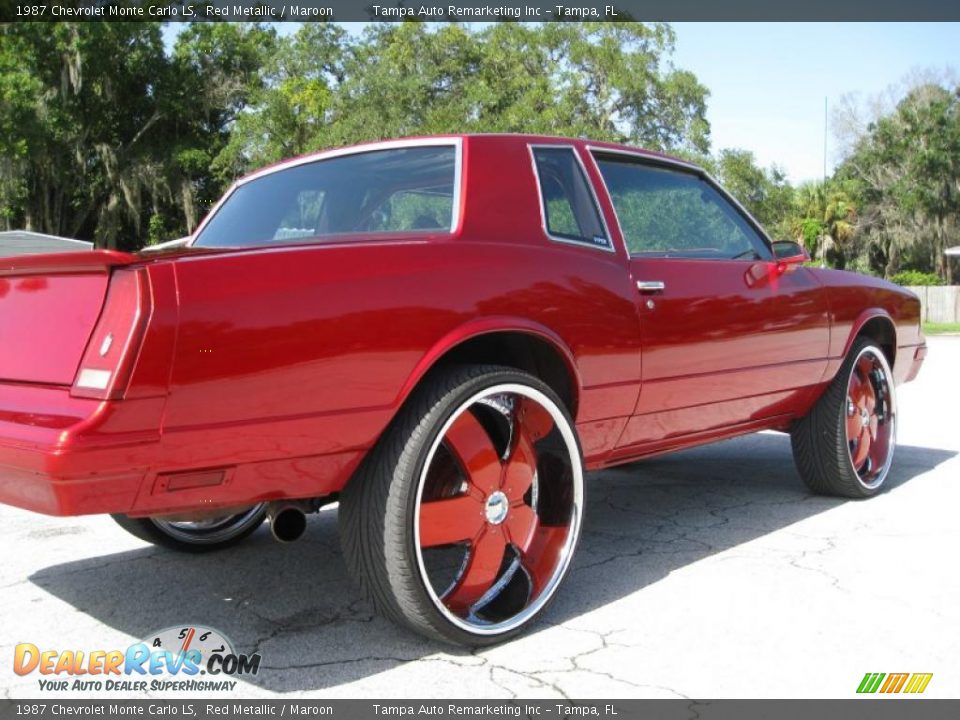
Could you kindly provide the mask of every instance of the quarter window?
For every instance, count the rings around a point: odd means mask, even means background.
[[[629,253],[633,256],[650,256],[719,259],[768,259],[772,257],[766,243],[735,208],[706,181],[693,173],[627,161],[616,157],[599,156],[597,162],[617,214]]]
[[[558,239],[609,248],[610,244],[587,180],[572,148],[562,147],[536,147],[533,151],[541,195],[545,226],[549,235]]]
[[[291,240],[311,237],[316,234],[316,229],[323,207],[325,192],[314,190],[304,190],[296,194],[296,198],[290,205],[271,239],[276,241]]]
[[[348,234],[451,232],[453,227],[456,174],[456,148],[450,144],[375,150],[319,160],[278,170],[242,184],[233,191],[195,240],[195,246],[236,247],[300,241],[319,242]]]

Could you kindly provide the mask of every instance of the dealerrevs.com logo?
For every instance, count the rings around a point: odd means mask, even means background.
[[[261,660],[260,654],[237,654],[232,643],[220,632],[211,628],[195,625],[170,627],[154,633],[122,650],[66,650],[42,649],[32,643],[18,643],[14,653],[14,672],[23,677],[37,672],[39,689],[44,692],[96,691],[129,692],[161,691],[232,691],[238,682],[231,677],[258,674]]]
[[[933,673],[868,673],[864,675],[856,692],[870,694],[874,693],[893,694],[899,693],[916,694],[923,693],[933,676]]]

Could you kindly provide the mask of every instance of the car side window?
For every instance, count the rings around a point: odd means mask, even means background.
[[[694,173],[627,160],[618,157],[598,155],[597,163],[613,203],[630,255],[714,259],[771,259],[772,255],[766,243],[739,212],[708,182]]]
[[[549,235],[556,239],[581,243],[611,249],[611,245],[590,187],[573,149],[568,147],[536,147],[532,149],[541,195],[544,225]]]
[[[303,190],[297,194],[292,204],[286,211],[273,235],[273,240],[279,241],[313,237],[316,233],[316,229],[323,209],[325,192],[321,190]]]
[[[459,176],[458,148],[452,143],[368,150],[296,164],[256,176],[239,184],[200,231],[193,244],[199,247],[237,247],[289,242],[321,242],[348,234],[389,233],[409,233],[413,236],[431,231],[453,232]]]
[[[452,195],[448,193],[425,191],[402,191],[392,194],[373,211],[367,229],[376,232],[397,232],[431,230],[449,231],[453,211]]]

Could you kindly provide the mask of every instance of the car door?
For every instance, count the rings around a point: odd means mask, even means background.
[[[819,382],[825,367],[829,340],[829,311],[827,296],[812,273],[802,267],[777,264],[769,243],[752,220],[701,172],[681,164],[669,164],[635,156],[597,151],[594,156],[612,203],[629,256],[629,271],[636,290],[642,340],[642,386],[635,412],[619,443],[625,447],[754,422],[789,412],[803,390]]]

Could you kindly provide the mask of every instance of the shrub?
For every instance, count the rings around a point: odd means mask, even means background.
[[[932,273],[928,273],[912,270],[907,270],[894,275],[889,279],[895,283],[902,286],[938,286],[946,284],[938,275]]]

